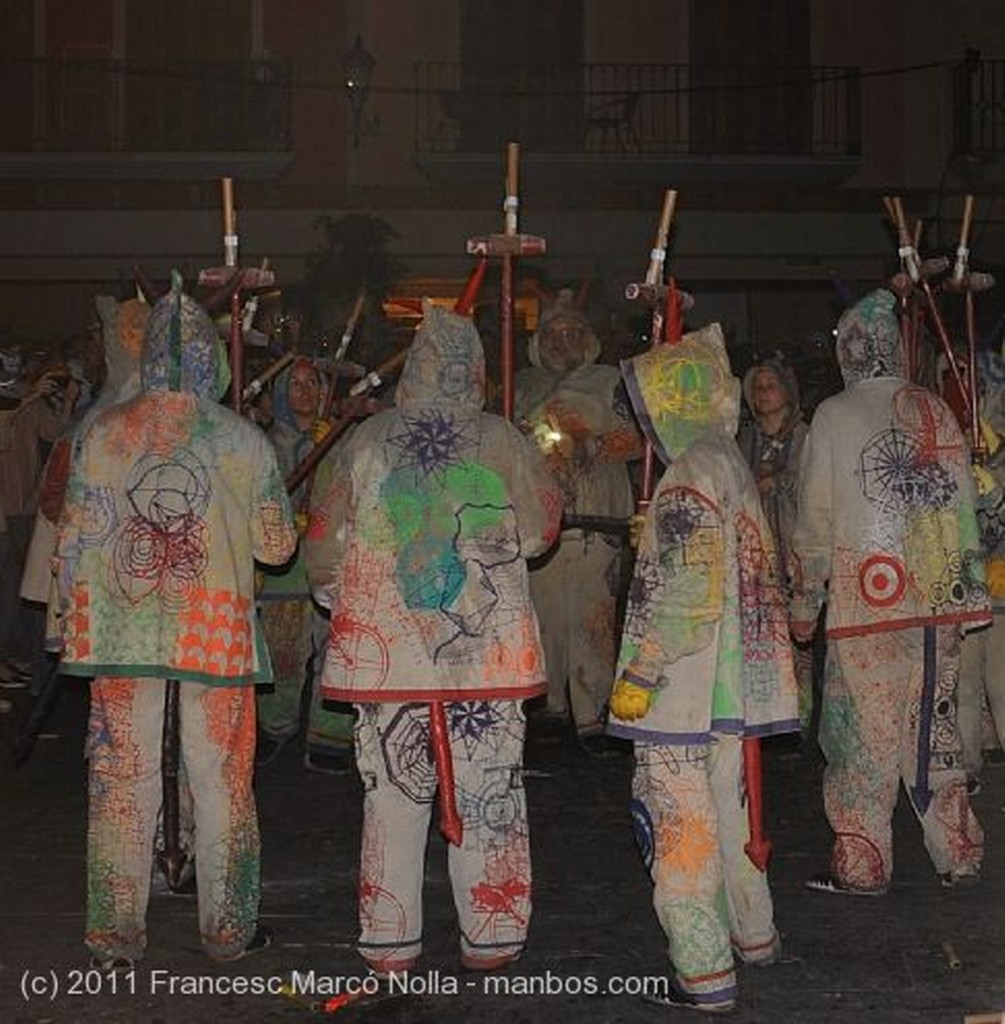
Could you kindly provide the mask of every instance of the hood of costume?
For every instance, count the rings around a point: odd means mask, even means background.
[[[62,613],[63,672],[76,675],[175,678],[219,685],[238,685],[270,680],[271,670],[255,614],[254,560],[281,565],[297,546],[292,516],[274,454],[262,431],[218,402],[229,382],[229,372],[216,326],[198,302],[183,293],[180,275],[173,274],[171,290],[151,309],[141,361],[142,393],[99,414],[77,445],[57,540],[58,581]]]
[[[539,453],[507,420],[483,411],[485,371],[481,339],[469,319],[427,303],[395,392],[395,406],[365,419],[336,450],[330,485],[314,505],[306,541],[307,570],[315,598],[331,609],[331,634],[322,687],[330,698],[360,702],[435,699],[517,699],[543,692],[543,656],[527,578],[526,559],[544,551],[556,535],[561,503]],[[367,658],[342,656],[366,648]]]
[[[793,618],[813,622],[826,601],[828,635],[835,638],[928,625],[984,622],[988,617],[988,602],[975,513],[975,495],[968,448],[951,409],[938,395],[905,379],[903,354],[893,294],[878,288],[844,312],[837,323],[836,356],[847,386],[817,406],[803,447],[796,519],[792,540],[795,565]]]
[[[876,289],[847,309],[839,319],[836,331],[835,356],[846,387],[860,380],[905,376],[905,355],[896,314],[896,296],[886,289]]]
[[[641,426],[667,466],[648,507],[629,596],[618,666],[618,678],[651,694],[645,714],[629,722],[612,714],[608,730],[616,735],[662,744],[705,744],[716,733],[756,735],[797,730],[796,690],[784,599],[775,570],[774,544],[752,477],[733,437],[739,407],[740,383],[732,374],[720,325],[710,324],[670,345],[662,344],[621,364],[628,390]]]

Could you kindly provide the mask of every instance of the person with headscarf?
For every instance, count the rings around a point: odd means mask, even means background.
[[[272,671],[256,624],[253,564],[281,564],[293,555],[297,539],[291,510],[272,448],[260,430],[218,402],[230,379],[216,327],[199,304],[183,293],[180,276],[173,274],[171,290],[150,310],[141,363],[141,394],[98,415],[76,447],[57,535],[57,578],[62,615],[62,673],[92,678],[87,745],[88,779],[87,908],[84,938],[96,970],[125,970],[144,955],[153,845],[161,799],[161,742],[167,681],[179,680],[180,748],[194,800],[198,922],[203,949],[214,959],[229,962],[269,946],[270,933],[258,924],[260,839],[252,782],[255,733],[254,683],[269,681]]]
[[[28,686],[37,693],[44,673],[45,612],[21,600],[20,585],[28,554],[38,507],[43,464],[43,445],[52,445],[66,429],[71,420],[79,389],[77,382],[70,379],[65,367],[50,365],[36,374],[27,376],[13,390],[16,401],[0,411],[0,576],[0,684],[14,686]]]
[[[430,746],[430,702],[443,702],[462,833],[461,845],[449,845],[449,874],[459,921],[462,964],[472,970],[494,970],[518,958],[525,944],[531,909],[531,861],[522,765],[525,724],[523,701],[544,693],[544,666],[537,620],[530,597],[526,560],[543,552],[557,535],[562,500],[539,452],[506,419],[484,411],[485,367],[481,340],[471,320],[427,302],[395,392],[395,405],[364,420],[338,449],[329,487],[318,495],[306,540],[307,571],[315,597],[332,611],[323,679],[323,694],[356,705],[356,760],[364,798],[359,885],[359,952],[377,974],[413,968],[423,948],[422,890],[432,805],[439,783]]]
[[[570,713],[580,747],[592,755],[605,756],[618,750],[603,733],[617,649],[617,614],[625,536],[576,523],[576,517],[599,517],[626,523],[635,506],[627,462],[641,457],[644,445],[632,418],[617,367],[596,363],[602,347],[586,315],[574,302],[570,291],[562,290],[554,303],[545,307],[528,346],[529,367],[516,374],[514,420],[545,452],[548,467],[562,492],[565,521],[558,544],[531,568],[531,591],[541,625],[548,679],[547,714],[567,721]]]
[[[985,561],[986,580],[993,613],[991,626],[966,633],[962,642],[958,701],[958,716],[964,769],[967,774],[969,794],[974,795],[980,790],[980,777],[985,759],[985,749],[992,750],[1000,761],[1005,743],[1005,581],[1005,359],[997,352],[985,349],[979,356],[978,368],[982,389],[980,424],[986,448],[986,457],[974,467],[977,488],[976,511]],[[989,742],[985,740],[985,725],[989,734]]]
[[[845,388],[817,406],[802,453],[796,521],[792,538],[795,568],[790,624],[795,639],[808,640],[824,603],[827,646],[818,740],[827,762],[823,778],[824,806],[834,837],[829,869],[809,879],[806,885],[821,892],[878,895],[887,892],[893,876],[892,820],[901,781],[922,829],[926,849],[945,886],[977,880],[983,854],[983,832],[971,808],[965,786],[956,713],[961,631],[989,621],[990,613],[975,511],[969,451],[952,411],[938,395],[907,380],[894,294],[878,288],[844,312],[836,325],[836,355]]]
[[[777,578],[788,591],[791,556],[791,533],[795,519],[798,465],[808,426],[802,414],[797,377],[793,369],[780,355],[765,360],[749,368],[743,379],[742,393],[751,417],[741,423],[737,436],[738,445],[753,473],[775,544]],[[813,645],[794,643],[793,656],[799,693],[799,715],[804,736],[809,730],[813,705]]]
[[[666,994],[653,1001],[710,1012],[731,1011],[737,998],[735,960],[762,965],[777,961],[781,951],[768,879],[744,851],[751,838],[744,789],[742,742],[798,730],[796,689],[783,593],[777,576],[773,536],[764,515],[755,483],[735,441],[741,385],[732,374],[720,325],[714,323],[622,363],[627,389],[640,424],[666,469],[656,487],[642,525],[610,708],[609,733],[634,742],[635,764],[632,788],[632,817],[636,839],[653,882],[653,908],[668,939],[672,974]]]
[[[258,764],[266,764],[300,731],[302,696],[305,685],[310,685],[304,764],[307,769],[325,774],[343,774],[351,769],[353,724],[351,712],[326,708],[320,692],[320,676],[328,620],[312,599],[304,567],[303,552],[299,547],[295,560],[280,572],[264,572],[259,596],[260,618],[273,663],[275,678],[273,687],[258,691]],[[266,429],[285,479],[320,440],[320,418],[327,388],[326,381],[311,359],[300,355],[276,377],[272,392],[272,420]],[[308,524],[306,503],[312,484],[304,482],[291,497],[301,535]],[[329,454],[315,472],[319,478],[328,473],[332,458]]]

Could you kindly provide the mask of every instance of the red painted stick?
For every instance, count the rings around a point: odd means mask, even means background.
[[[747,800],[749,839],[744,848],[746,854],[757,869],[763,873],[766,869],[771,855],[771,844],[764,831],[763,822],[761,751],[759,737],[747,736],[742,739],[743,761],[743,768]]]
[[[463,838],[463,823],[457,811],[455,785],[451,752],[443,702],[435,701],[429,703],[429,736],[437,776],[440,817],[440,830],[451,845],[461,846]]]

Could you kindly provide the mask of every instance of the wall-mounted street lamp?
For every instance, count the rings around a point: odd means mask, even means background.
[[[363,46],[361,36],[357,33],[353,46],[343,57],[343,64],[345,88],[352,113],[354,145],[358,147],[360,140],[363,122],[363,111],[369,92],[376,60]]]

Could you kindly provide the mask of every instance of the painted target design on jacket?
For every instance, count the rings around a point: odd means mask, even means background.
[[[884,554],[870,556],[862,562],[859,568],[859,590],[866,603],[875,608],[887,608],[892,607],[902,600],[906,589],[906,575],[904,567],[900,560],[890,555]]]

